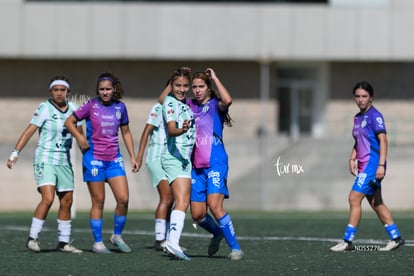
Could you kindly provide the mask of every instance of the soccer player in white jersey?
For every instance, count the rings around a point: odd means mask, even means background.
[[[67,94],[70,90],[70,84],[68,79],[63,76],[56,76],[50,82],[49,87],[50,99],[40,104],[33,115],[30,123],[20,136],[6,164],[11,170],[18,160],[19,154],[36,131],[39,131],[39,138],[37,147],[34,158],[34,174],[37,184],[37,189],[41,195],[41,199],[35,210],[26,246],[30,250],[36,252],[40,252],[39,239],[39,235],[42,229],[49,211],[53,203],[56,193],[59,199],[59,209],[57,217],[58,231],[58,243],[57,250],[62,252],[77,253],[83,252],[71,245],[71,208],[73,199],[74,183],[74,178],[70,156],[70,151],[72,144],[72,137],[64,125],[66,118],[69,117],[76,108],[76,104],[66,101]],[[82,127],[78,126],[79,131],[82,131]]]
[[[151,109],[147,122],[141,136],[138,153],[136,159],[138,164],[138,168],[141,168],[146,146],[149,139],[149,146],[147,150],[146,160],[145,163],[150,175],[152,186],[157,188],[159,196],[159,201],[155,213],[155,238],[154,249],[157,251],[162,251],[165,247],[165,239],[166,241],[169,225],[169,217],[174,200],[171,188],[168,182],[166,173],[161,166],[161,155],[166,143],[166,136],[162,112],[162,106],[160,103],[156,103]]]
[[[172,92],[163,99],[164,93],[160,96],[160,102],[163,101],[163,116],[167,137],[167,143],[162,153],[161,160],[162,168],[166,172],[168,181],[171,187],[175,203],[170,218],[170,228],[166,247],[168,252],[183,260],[191,260],[183,251],[179,244],[184,225],[185,215],[190,202],[191,184],[191,155],[195,140],[195,127],[193,114],[190,108],[186,103],[186,96],[189,91],[191,83],[191,70],[185,66],[173,72],[169,82],[171,86]]]

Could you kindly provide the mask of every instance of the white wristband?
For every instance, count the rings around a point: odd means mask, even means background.
[[[9,159],[10,161],[14,161],[16,157],[17,158],[19,154],[19,151],[15,150],[14,149],[10,155]]]

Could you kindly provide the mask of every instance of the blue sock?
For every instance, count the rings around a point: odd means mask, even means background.
[[[126,223],[127,217],[128,216],[119,216],[115,214],[114,215],[114,234],[117,235],[121,235],[124,227]]]
[[[226,213],[222,218],[218,219],[219,224],[228,245],[229,245],[230,249],[236,249],[240,250],[234,229],[231,218],[230,218],[229,214]]]
[[[399,236],[401,236],[397,226],[395,225],[397,224],[392,224],[390,225],[384,225],[385,229],[391,240],[396,239],[401,237]]]
[[[354,238],[357,231],[357,227],[353,226],[349,224],[348,224],[345,231],[343,238],[343,240],[344,240],[348,242],[352,242]]]
[[[223,234],[222,233],[222,231],[218,224],[215,221],[209,214],[206,214],[205,218],[200,222],[197,223],[204,229],[215,236]]]
[[[103,220],[101,219],[90,219],[90,226],[92,230],[92,232],[95,242],[101,242],[103,241],[102,236],[102,232]]]

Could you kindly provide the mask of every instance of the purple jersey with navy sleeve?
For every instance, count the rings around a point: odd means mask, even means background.
[[[363,113],[359,113],[355,115],[354,119],[353,136],[356,143],[355,147],[357,155],[358,165],[358,171],[362,172],[368,164],[375,164],[375,168],[379,161],[380,146],[377,136],[380,133],[386,133],[385,123],[382,115],[377,109],[372,106],[367,112]]]
[[[102,104],[98,97],[92,98],[94,99],[89,100],[72,114],[79,120],[85,119],[86,123],[86,137],[90,146],[89,150],[93,150],[93,155],[95,159],[105,161],[113,161],[118,157],[120,152],[118,138],[118,131],[121,126],[128,125],[129,121],[127,110],[125,105],[122,101],[115,100],[109,105]]]
[[[196,140],[193,152],[192,158],[194,168],[207,168],[211,166],[213,162],[228,162],[228,157],[222,141],[224,119],[225,114],[219,110],[218,105],[221,99],[215,98],[211,98],[205,105],[199,105],[195,99],[187,100],[187,103],[192,110],[195,118],[196,132]]]

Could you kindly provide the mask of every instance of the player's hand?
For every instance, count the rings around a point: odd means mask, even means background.
[[[16,163],[18,159],[19,151],[17,150],[13,150],[7,162],[7,166],[9,169],[13,169],[12,168]]]
[[[376,179],[381,180],[385,177],[385,167],[383,166],[378,166],[376,173]]]
[[[357,176],[358,172],[357,162],[356,160],[350,159],[349,162],[349,169],[351,174],[355,176]]]
[[[185,120],[183,123],[182,127],[183,131],[183,133],[187,132],[189,129],[191,125],[191,122],[189,120]]]
[[[137,162],[135,158],[132,158],[131,161],[132,170],[130,170],[134,173],[138,172],[139,171],[139,167]]]
[[[82,139],[78,141],[78,145],[82,153],[83,153],[89,149],[90,147],[90,146],[87,140],[85,140],[87,139],[83,137]]]
[[[213,80],[214,81],[217,77],[214,70],[211,68],[206,68],[205,71],[206,75],[210,77],[209,78]]]

